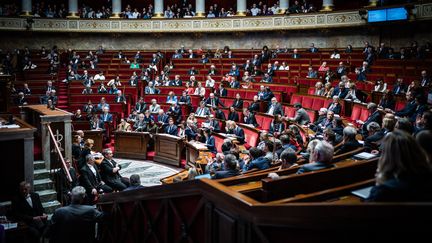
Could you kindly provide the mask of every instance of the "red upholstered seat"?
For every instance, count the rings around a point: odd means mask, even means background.
[[[309,96],[303,96],[302,103],[303,108],[311,109],[312,107],[313,102],[314,98]]]
[[[293,104],[298,103],[302,103],[302,98],[303,98],[302,96],[297,94],[293,94],[291,98],[291,102],[289,103]]]
[[[359,120],[364,121],[366,121],[369,115],[369,114],[368,110],[364,107],[362,107],[362,108]]]
[[[315,87],[309,87],[308,90],[307,94],[308,92],[308,95],[314,95],[315,91]]]
[[[214,136],[215,140],[215,145],[217,152],[222,152],[221,148],[224,141],[224,139],[223,138],[218,136]]]
[[[358,105],[354,105],[352,109],[351,118],[350,116],[350,121],[354,121],[359,120],[362,110],[362,107]]]
[[[258,114],[254,116],[256,117],[256,118],[259,125],[260,125],[261,129],[265,130],[269,130],[271,123],[273,119],[273,116],[268,115],[264,115]],[[258,122],[258,116],[259,117],[262,119],[259,119],[261,122],[262,123]]]
[[[398,111],[404,108],[406,104],[406,101],[397,101],[395,107],[395,111]]]
[[[307,110],[308,116],[309,114],[310,120],[311,122],[315,122],[316,120],[317,112],[312,110]]]
[[[284,114],[289,117],[293,117],[295,116],[295,112],[296,112],[294,107],[289,106],[285,106],[284,109]]]
[[[313,103],[311,109],[317,111],[321,108],[325,106],[324,104],[325,100],[324,98],[320,97],[315,97],[313,101]]]
[[[251,147],[255,147],[257,144],[259,136],[259,134],[251,130],[245,129],[244,128],[245,140]]]

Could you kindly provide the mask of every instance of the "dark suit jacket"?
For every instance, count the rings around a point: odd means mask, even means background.
[[[190,96],[181,96],[178,101],[178,103],[184,103],[186,105],[191,105],[191,100]]]
[[[32,201],[33,207],[30,206],[24,197],[20,195],[13,200],[11,206],[12,214],[17,221],[22,221],[28,224],[32,224],[33,221],[33,217],[43,215],[44,211],[39,195],[36,193],[32,193],[31,191],[30,196]]]
[[[282,107],[280,103],[276,103],[274,108],[273,110],[273,114],[271,115],[276,115],[278,114],[283,115],[283,112]],[[269,103],[268,109],[267,110],[267,114],[270,111],[272,104],[273,103]]]
[[[236,98],[233,102],[232,106],[237,109],[242,109],[243,107],[243,101],[242,99],[238,100]]]
[[[241,173],[237,170],[224,170],[220,171],[216,171],[214,175],[213,174],[212,179],[220,179],[227,178],[239,175]]]
[[[374,186],[371,190],[369,197],[366,201],[397,202],[428,202],[432,201],[432,183],[431,176],[425,173],[425,176],[420,176],[412,177],[406,176],[402,178],[398,179],[393,178],[388,180],[380,185]]]
[[[300,167],[298,171],[297,170],[297,174],[301,174],[307,172],[313,171],[320,170],[333,167],[334,166],[333,164],[329,164],[320,162],[314,162],[312,163],[306,164]]]
[[[255,127],[259,126],[258,125],[257,121],[256,120],[255,115],[252,113],[250,113],[249,116],[245,117],[244,118],[244,123],[246,124],[250,124],[254,126]]]
[[[225,113],[220,110],[218,110],[215,114],[215,118],[221,120],[226,120],[226,118]]]
[[[118,172],[117,173],[113,173],[113,168],[115,168],[117,164],[114,160],[111,160],[111,164],[107,159],[104,159],[100,165],[100,174],[103,181],[108,184],[114,184],[120,181],[120,176]]]
[[[212,136],[210,136],[205,142],[207,147],[210,151],[210,152],[214,153],[218,152],[216,151],[215,142],[215,138]]]
[[[210,121],[210,126],[211,126],[213,127],[213,131],[216,132],[220,132],[221,129],[220,128],[219,121],[215,120],[211,120],[213,121]]]
[[[269,133],[271,134],[278,133],[282,133],[280,132],[284,131],[285,127],[284,123],[280,122],[281,123],[276,123],[272,122],[269,129]]]
[[[113,117],[112,114],[108,113],[106,114],[100,114],[100,121],[105,122],[105,115],[106,117],[106,122],[111,122],[113,121]]]
[[[147,105],[144,103],[140,104],[138,101],[135,106],[135,110],[139,113],[144,113],[146,109]]]
[[[253,102],[253,104],[252,102],[248,108],[250,112],[258,112],[260,108],[260,103],[258,102]]]
[[[412,102],[407,103],[405,107],[402,109],[396,112],[395,115],[401,117],[411,117],[416,111],[417,106],[415,102],[416,101],[412,101]]]
[[[95,165],[94,167],[96,171],[96,177],[86,163],[81,169],[80,184],[85,188],[87,193],[90,194],[92,190],[93,189],[97,189],[99,186],[101,182],[101,177],[98,171],[98,169]]]
[[[177,130],[178,130],[176,125],[172,125],[172,128],[169,124],[168,126],[166,126],[164,130],[165,132],[165,133],[175,136],[177,135]]]
[[[353,140],[355,141],[349,141],[343,144],[334,154],[337,155],[343,154],[349,152],[350,152],[362,146],[357,140]]]
[[[229,130],[225,133],[229,134],[233,134],[236,135],[238,141],[242,144],[244,143],[245,136],[244,133],[243,129],[239,127],[236,127],[236,128],[232,130]]]
[[[52,217],[52,224],[50,228],[51,235],[50,242],[53,243],[90,243],[95,242],[95,223],[102,220],[103,214],[92,206],[85,205],[71,204],[71,205],[57,209],[54,213]]]
[[[223,103],[220,101],[218,97],[214,97],[214,102],[213,102],[216,107],[219,105],[222,105],[220,106],[224,107]],[[209,96],[209,98],[207,98],[205,102],[207,104],[205,105],[212,106],[212,100]]]
[[[336,105],[333,105],[333,103],[330,103],[327,109],[334,112],[334,114],[340,114],[341,110],[341,106],[338,102]]]
[[[348,93],[348,89],[344,88],[342,91],[338,88],[340,87],[336,87],[334,90],[332,97],[333,96],[337,96],[341,99],[344,99]]]
[[[378,111],[376,111],[370,115],[364,123],[362,127],[362,131],[363,133],[367,133],[367,125],[371,123],[372,122],[378,122],[376,123],[381,124],[382,119],[381,118],[381,113]]]
[[[197,133],[192,130],[191,128],[187,127],[186,126],[185,132],[185,136],[186,136],[188,141],[193,140],[197,139],[196,138]]]
[[[226,97],[227,95],[227,91],[224,87],[224,89],[221,90],[221,89],[218,90],[217,95],[220,97]]]
[[[228,120],[234,121],[237,122],[239,121],[239,117],[237,112],[230,112],[228,115]]]

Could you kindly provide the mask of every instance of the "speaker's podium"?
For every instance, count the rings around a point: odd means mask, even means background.
[[[148,142],[150,137],[148,132],[127,132],[118,131],[114,132],[115,136],[115,156],[120,158],[141,159],[146,159],[147,155],[147,148]]]
[[[168,164],[180,167],[181,165],[181,154],[183,147],[183,139],[179,137],[167,134],[154,134],[155,148],[155,152],[154,161],[156,162]]]

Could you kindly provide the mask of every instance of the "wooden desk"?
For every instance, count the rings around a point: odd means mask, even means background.
[[[166,134],[155,134],[153,138],[155,142],[155,154],[154,161],[156,162],[168,164],[177,166],[181,168],[181,152],[183,148],[183,140],[179,137]]]
[[[204,173],[205,169],[205,165],[207,165],[207,158],[211,158],[211,153],[205,144],[201,142],[193,141],[189,141],[191,142],[185,142],[186,152],[186,160],[188,165],[191,166],[198,168],[200,173]]]
[[[71,127],[71,118],[73,114],[57,108],[53,110],[48,109],[46,105],[29,105],[23,107],[24,111],[22,114],[22,119],[38,129],[36,138],[41,141],[42,147],[42,157],[46,164],[47,169],[51,169],[51,165],[55,166],[60,163],[55,163],[56,158],[51,158],[51,153],[54,147],[54,142],[51,138],[46,124],[49,124],[61,150],[64,147],[64,152],[63,156],[66,158],[72,158],[72,141],[71,136],[72,132]],[[52,159],[54,163],[50,163]]]
[[[0,128],[0,149],[1,159],[0,180],[0,201],[6,201],[11,200],[16,193],[17,186],[21,181],[25,180],[33,186],[34,171],[34,167],[33,163],[34,159],[34,133],[36,130],[34,127],[15,117],[15,124],[19,126],[19,128]],[[8,116],[1,116],[0,120],[8,120]]]
[[[146,159],[147,151],[147,147],[150,137],[148,132],[125,132],[117,131],[114,132],[115,136],[115,156],[120,158],[141,159]]]

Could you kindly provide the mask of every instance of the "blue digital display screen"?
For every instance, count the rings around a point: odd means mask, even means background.
[[[393,21],[402,20],[407,20],[408,18],[408,13],[406,9],[402,7],[398,7],[400,8],[390,8],[386,9],[370,10],[368,12],[368,22],[372,22],[370,23],[377,22]]]
[[[391,9],[387,9],[387,21],[403,20],[407,20],[408,18],[408,13],[406,9],[404,8],[389,8]]]
[[[379,10],[372,10],[368,11],[368,22],[382,22],[387,20],[387,13],[386,9],[383,9]]]

